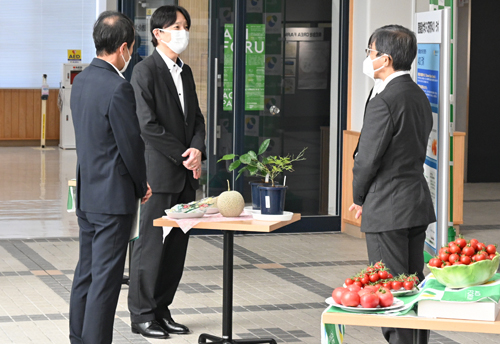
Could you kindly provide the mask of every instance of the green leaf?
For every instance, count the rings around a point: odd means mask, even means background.
[[[229,171],[233,171],[234,170],[240,166],[241,162],[240,160],[237,160],[230,164],[230,165],[228,169]]]
[[[221,159],[220,158],[217,162],[223,161],[230,160],[234,159],[236,156],[235,154],[226,154],[228,155],[224,155]]]
[[[240,169],[236,178],[236,181],[244,171],[248,169],[248,167],[242,167],[244,168]]]
[[[250,164],[252,160],[251,155],[247,153],[248,154],[244,154],[240,156],[240,159],[242,163],[246,164]]]
[[[258,170],[258,168],[254,166],[250,166],[250,165],[245,168],[251,173],[249,174],[254,175]]]
[[[254,151],[250,150],[247,154],[253,159],[257,160],[257,155]]]
[[[259,155],[263,154],[267,149],[269,145],[270,141],[270,139],[265,139],[267,140],[264,140],[259,149],[258,154]]]

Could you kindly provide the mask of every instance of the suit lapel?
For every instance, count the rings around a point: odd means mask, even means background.
[[[182,108],[177,91],[176,87],[173,80],[171,73],[163,59],[155,49],[153,55],[156,64],[160,72],[160,77],[165,83],[167,87],[175,101],[179,109],[181,114],[183,115]]]

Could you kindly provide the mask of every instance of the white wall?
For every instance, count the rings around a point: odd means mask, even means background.
[[[375,29],[385,25],[394,24],[398,24],[413,30],[413,21],[415,12],[428,11],[429,7],[429,0],[354,0],[353,27],[353,32],[352,81],[351,90],[352,94],[351,101],[351,127],[347,130],[361,131],[363,120],[365,102],[373,83],[370,79],[363,74],[362,69],[362,63],[365,57],[364,50],[367,46],[369,37]]]

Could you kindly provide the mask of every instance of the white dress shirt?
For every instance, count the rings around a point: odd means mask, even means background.
[[[373,89],[370,99],[370,100],[383,91],[389,82],[395,78],[403,75],[410,74],[410,71],[397,71],[389,75],[385,80],[379,79],[375,79],[375,83]]]
[[[118,75],[124,79],[125,79],[125,78],[121,72],[120,73],[120,69],[119,71],[116,66],[109,62],[105,60],[102,61],[105,61],[111,65],[112,67],[113,65],[113,68],[117,71]]]
[[[179,98],[183,112],[185,112],[184,107],[184,101],[183,86],[181,74],[182,70],[183,62],[180,58],[178,58],[179,64],[173,61],[167,56],[159,49],[156,49],[165,62],[172,76],[174,83],[176,87]]]

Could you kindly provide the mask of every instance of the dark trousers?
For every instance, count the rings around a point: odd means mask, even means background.
[[[425,233],[427,225],[390,231],[373,233],[366,232],[366,240],[368,252],[369,263],[373,264],[381,260],[383,261],[393,275],[396,276],[403,273],[407,275],[416,273],[421,282],[424,277],[423,273],[424,263],[424,255]],[[413,344],[413,329],[389,328],[383,327],[382,331],[385,338],[390,344]],[[430,332],[427,330],[419,330],[419,344],[427,344]]]
[[[108,344],[112,342],[113,325],[115,313],[122,281],[128,241],[133,221],[133,215],[112,215],[81,212],[77,211],[78,221],[80,229],[79,250],[79,260],[75,270],[70,300],[70,343],[75,344]]]
[[[163,243],[163,234],[162,227],[153,227],[153,220],[166,215],[164,211],[179,203],[188,203],[194,200],[196,193],[187,180],[182,193],[153,193],[148,202],[141,206],[140,229],[139,237],[133,244],[130,272],[130,279],[128,299],[128,304],[132,322],[139,323],[151,321],[157,318],[171,318],[170,312],[168,308],[172,302],[183,273],[185,260],[189,237],[189,231],[186,235],[180,228],[174,227]]]

